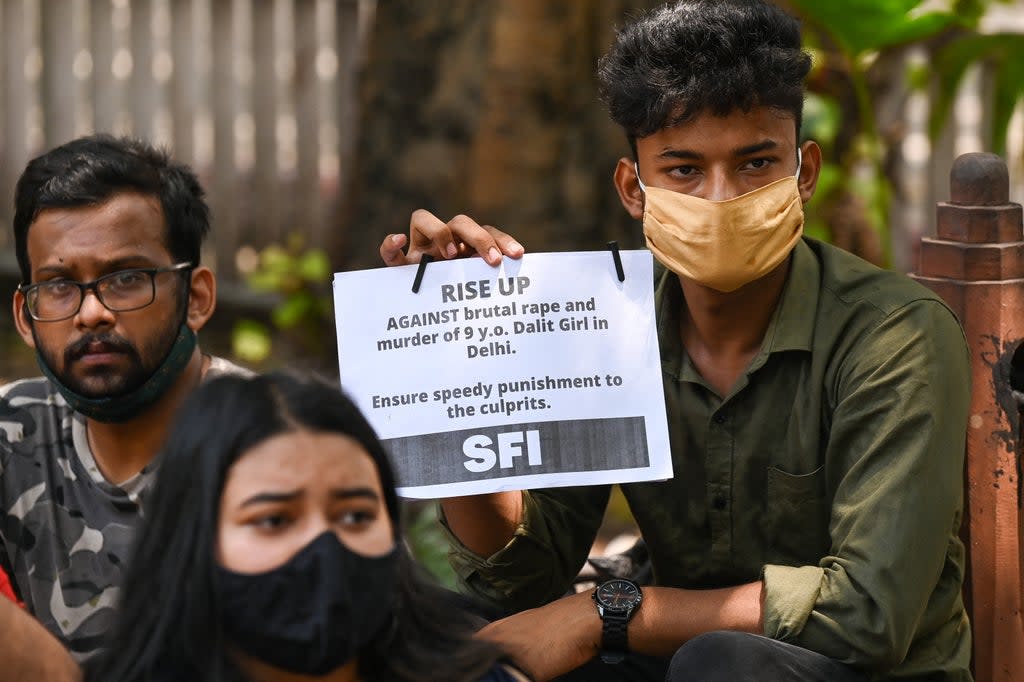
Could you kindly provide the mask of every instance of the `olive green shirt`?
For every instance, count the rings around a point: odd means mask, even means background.
[[[682,347],[679,330],[682,293],[676,276],[660,267],[656,271],[657,318],[674,475],[669,481],[621,485],[650,552],[657,585],[696,589],[721,587],[765,580],[764,634],[867,670],[874,679],[969,680],[970,629],[960,594],[966,556],[960,538],[966,425],[970,389],[968,352],[962,331],[952,312],[932,293],[906,277],[877,268],[835,247],[806,239],[794,249],[788,281],[758,353],[728,395],[720,398],[699,375]],[[490,557],[475,556],[453,538],[452,562],[467,591],[514,612],[563,596],[588,555],[608,502],[609,485],[525,491],[524,519],[508,545]]]

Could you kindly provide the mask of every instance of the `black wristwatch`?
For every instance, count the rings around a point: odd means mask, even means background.
[[[628,622],[637,611],[642,601],[642,590],[638,584],[628,579],[615,578],[604,582],[597,586],[592,595],[602,622],[602,644],[600,654],[602,661],[607,664],[614,664],[622,662],[629,652],[627,633]]]

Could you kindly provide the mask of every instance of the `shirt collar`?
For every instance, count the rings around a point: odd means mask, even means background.
[[[750,372],[760,367],[771,353],[794,350],[811,351],[820,290],[820,265],[812,250],[802,239],[794,248],[790,264],[790,271],[779,302],[767,327],[761,350],[751,362]],[[656,261],[655,266],[656,299],[660,304],[656,314],[663,370],[678,379],[702,382],[686,358],[679,334],[679,323],[683,298],[676,275]]]
[[[781,351],[798,350],[811,351],[814,335],[815,321],[820,293],[820,264],[811,249],[804,240],[800,240],[793,250],[789,274],[778,305],[770,321],[763,341],[761,354],[766,355]]]

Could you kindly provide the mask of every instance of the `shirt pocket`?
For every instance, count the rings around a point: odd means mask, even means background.
[[[829,514],[826,503],[824,466],[805,474],[791,474],[771,465],[767,471],[765,509],[765,515],[767,543],[766,554],[768,563],[784,565],[815,565],[828,552],[829,546],[828,526]]]

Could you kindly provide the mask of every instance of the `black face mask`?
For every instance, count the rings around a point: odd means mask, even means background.
[[[284,670],[304,675],[324,675],[352,660],[387,624],[392,614],[397,565],[397,548],[380,557],[365,557],[346,548],[332,531],[320,535],[287,562],[271,571],[257,574],[239,574],[218,566],[216,578],[221,604],[221,615],[228,643],[248,655]]]
[[[112,397],[90,398],[76,393],[59,379],[47,363],[42,353],[37,350],[37,362],[42,372],[58,390],[72,409],[96,421],[111,423],[128,421],[141,413],[166,394],[182,375],[192,357],[197,344],[196,334],[184,322],[180,327],[174,342],[161,364],[142,384],[125,394]]]

